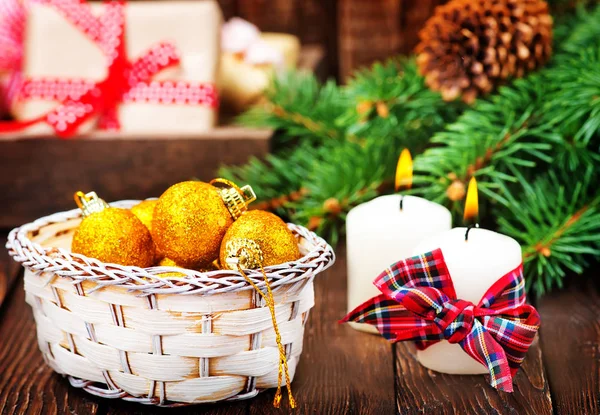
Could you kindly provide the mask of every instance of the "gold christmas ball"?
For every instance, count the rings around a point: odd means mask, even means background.
[[[137,217],[129,210],[111,207],[92,213],[83,219],[75,233],[72,242],[72,252],[95,258],[103,262],[142,267],[150,267],[154,263],[155,253],[155,246],[149,231]]]
[[[242,267],[248,269],[275,265],[299,259],[300,255],[297,240],[284,222],[274,214],[259,210],[253,210],[245,213],[236,220],[227,231],[221,244],[220,255],[220,263],[223,268],[236,270],[238,265],[228,263],[227,259],[238,258]]]
[[[168,258],[163,258],[158,262],[158,266],[171,267],[180,268],[184,267],[179,266],[176,262]],[[176,272],[169,272],[165,273],[156,274],[162,278],[168,277],[181,278],[186,276],[185,274]],[[197,270],[201,272],[205,272],[214,271],[220,269],[216,266],[216,261],[206,266],[208,267]]]
[[[131,208],[131,212],[147,227],[150,232],[152,232],[152,220],[155,207],[158,201],[156,200],[145,200],[136,205]]]
[[[154,240],[154,236],[152,234],[152,221],[154,210],[158,200],[145,200],[136,205],[131,208],[131,212],[147,227]],[[164,257],[164,256],[157,247],[156,252],[156,261],[158,261]]]
[[[172,186],[163,193],[155,207],[152,223],[152,233],[158,250],[184,268],[196,269],[205,267],[218,258],[220,245],[226,231],[233,222],[232,215],[224,203],[217,188],[207,183],[196,181],[187,181]]]
[[[158,266],[174,267],[178,267],[181,268],[177,263],[169,258],[165,258],[167,257],[163,258],[158,262]]]
[[[163,258],[158,262],[158,266],[181,268],[183,268],[178,265],[172,260],[168,258]],[[165,272],[167,273],[163,273],[157,274],[158,277],[165,278],[182,278],[186,276],[185,274],[177,272]]]

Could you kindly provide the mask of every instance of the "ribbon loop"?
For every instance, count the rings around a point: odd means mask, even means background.
[[[475,307],[473,303],[462,300],[451,300],[444,303],[442,310],[435,317],[434,322],[443,334],[444,339],[451,343],[459,343],[471,332],[475,318],[474,317],[474,311]]]

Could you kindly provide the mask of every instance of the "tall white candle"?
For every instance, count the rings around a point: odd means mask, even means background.
[[[373,280],[390,265],[411,255],[416,245],[435,234],[449,230],[451,226],[451,214],[445,207],[418,197],[404,195],[402,211],[400,207],[401,195],[390,195],[377,198],[354,208],[348,213],[346,225],[347,240],[348,294],[348,312],[380,293],[373,284]],[[366,324],[350,323],[356,329],[377,333],[377,328]]]
[[[501,277],[518,267],[522,260],[521,248],[517,241],[507,236],[488,230],[477,228],[470,229],[468,240],[465,241],[466,228],[456,228],[435,236],[421,243],[412,251],[412,255],[418,255],[439,248],[441,249],[456,291],[457,298],[477,304],[489,288]],[[423,366],[439,372],[453,374],[482,374],[488,372],[487,368],[477,362],[465,353],[458,344],[451,344],[446,341],[442,341],[429,347],[425,351],[417,351],[417,359]]]

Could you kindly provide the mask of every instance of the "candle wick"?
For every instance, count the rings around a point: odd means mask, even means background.
[[[402,211],[403,209],[403,204],[404,196],[402,195],[400,195],[399,210]]]
[[[474,228],[479,228],[479,224],[477,223],[476,223],[473,225],[468,226],[465,235],[465,241],[468,241],[468,238],[470,230]]]

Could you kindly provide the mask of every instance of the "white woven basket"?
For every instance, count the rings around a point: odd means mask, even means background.
[[[26,300],[31,305],[36,323],[39,347],[48,365],[57,372],[67,376],[71,384],[99,396],[165,406],[252,398],[261,390],[277,386],[279,355],[269,310],[260,296],[238,272],[228,271],[199,272],[167,267],[141,268],[108,264],[70,252],[71,238],[81,219],[77,209],[42,218],[10,232],[7,247],[11,255],[26,268],[25,277]],[[287,355],[292,379],[302,350],[304,325],[314,302],[313,278],[336,261],[333,250],[324,240],[302,227],[290,224],[290,229],[298,238],[303,257],[299,260],[265,269],[273,288],[278,324]],[[247,271],[247,275],[262,289],[266,288],[260,271]],[[126,209],[139,201],[121,201],[111,205]],[[184,278],[156,276],[167,271],[186,274]]]

